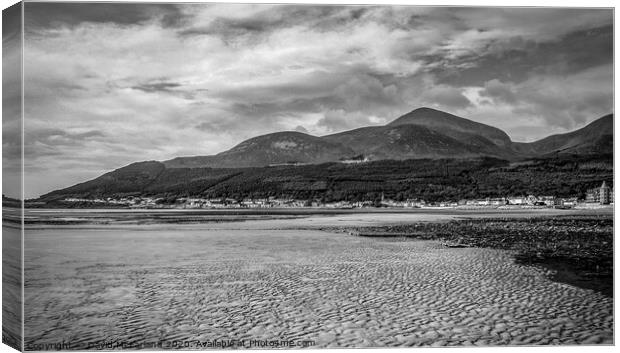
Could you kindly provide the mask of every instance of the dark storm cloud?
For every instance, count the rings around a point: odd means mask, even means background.
[[[214,35],[220,36],[225,42],[244,36],[255,39],[260,36],[266,35],[274,31],[295,26],[303,25],[310,26],[315,29],[325,31],[348,24],[352,21],[359,19],[367,10],[364,8],[340,6],[320,6],[274,5],[274,7],[255,13],[252,17],[232,18],[223,16],[214,18],[206,25],[190,27],[179,31],[179,36]]]
[[[609,63],[613,61],[613,25],[607,25],[569,33],[556,40],[539,42],[517,36],[504,41],[492,41],[485,47],[480,55],[472,54],[465,55],[452,60],[444,59],[444,55],[436,54],[423,58],[432,67],[429,71],[437,76],[438,82],[462,86],[482,85],[489,80],[496,79],[501,81],[522,82],[532,75],[543,74],[570,74],[589,68]]]
[[[141,83],[130,87],[131,89],[147,93],[158,94],[167,94],[173,96],[182,98],[186,100],[189,100],[195,103],[194,101],[197,95],[208,91],[207,89],[197,88],[189,88],[180,83],[174,82],[165,81],[161,82]]]
[[[339,66],[335,62],[333,72],[318,70],[306,73],[295,81],[277,84],[244,86],[238,88],[217,90],[214,94],[232,102],[231,109],[236,113],[246,116],[257,116],[281,113],[285,114],[323,111],[327,109],[346,109],[350,111],[359,111],[367,109],[398,105],[402,104],[401,90],[403,82],[392,74],[376,74],[372,68],[365,65]]]
[[[322,120],[320,126],[333,130],[356,127],[369,122],[369,112],[390,111],[384,115],[389,116],[397,111],[393,107],[399,107],[406,103],[398,80],[392,75],[366,75],[365,72],[372,72],[372,69],[362,66],[344,69],[337,75],[330,75],[320,71],[309,73],[299,82],[288,83],[283,85],[271,85],[264,87],[243,87],[230,90],[222,90],[214,93],[232,103],[228,109],[232,114],[225,120],[198,124],[197,129],[213,131],[233,131],[241,126],[255,125],[258,127],[273,124],[288,118],[302,117],[308,114],[321,114],[331,111],[329,119]],[[457,89],[440,87],[429,92],[429,99],[438,100],[450,107],[464,107],[470,103]],[[353,114],[350,121],[335,122],[335,114],[346,120],[346,114]]]
[[[153,83],[137,85],[130,88],[138,90],[151,93],[154,92],[169,92],[174,91],[172,90],[181,86],[179,83],[169,82],[160,82],[158,83]]]
[[[183,17],[177,5],[171,4],[118,3],[81,3],[25,2],[25,27],[30,30],[67,26],[72,27],[85,23],[113,23],[121,25],[132,25],[151,20],[155,18],[160,19],[165,26],[174,26],[180,24]]]

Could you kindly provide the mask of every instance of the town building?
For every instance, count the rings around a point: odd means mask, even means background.
[[[600,187],[587,190],[586,197],[586,203],[597,203],[603,205],[613,203],[613,189],[608,186],[604,180]]]
[[[511,205],[522,205],[526,203],[525,198],[526,197],[512,197],[508,198],[508,203]]]
[[[556,205],[556,197],[554,196],[539,196],[538,198],[538,202],[550,207],[552,207]]]

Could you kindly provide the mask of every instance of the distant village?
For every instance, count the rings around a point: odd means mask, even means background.
[[[396,201],[382,197],[381,202],[371,201],[351,202],[343,201],[324,203],[317,201],[286,199],[281,199],[273,197],[258,199],[245,199],[241,201],[229,198],[217,198],[213,199],[185,197],[176,199],[172,204],[164,202],[164,198],[139,197],[105,198],[88,199],[80,198],[65,198],[63,202],[74,203],[91,203],[112,206],[140,208],[222,209],[230,209],[241,208],[245,209],[264,208],[314,208],[347,209],[376,207],[397,208],[531,208],[595,208],[614,204],[614,191],[604,181],[601,186],[587,191],[585,200],[576,198],[563,198],[552,196],[537,196],[533,195],[525,196],[476,199],[465,199],[457,202],[451,201],[430,203],[420,199],[410,199],[403,201]]]

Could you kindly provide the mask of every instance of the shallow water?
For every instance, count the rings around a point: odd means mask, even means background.
[[[362,347],[436,345],[489,345],[611,343],[613,338],[613,300],[594,292],[549,281],[541,270],[515,264],[509,252],[489,249],[448,249],[434,242],[354,237],[346,234],[321,231],[315,228],[343,225],[370,225],[410,221],[448,219],[454,216],[354,215],[315,216],[298,219],[257,220],[231,223],[113,227],[51,227],[27,230],[25,242],[25,326],[26,349],[40,349],[63,342],[71,349],[111,348],[111,344],[124,344],[127,349],[155,343],[202,349],[219,339],[237,340],[245,345],[274,340],[333,347]]]

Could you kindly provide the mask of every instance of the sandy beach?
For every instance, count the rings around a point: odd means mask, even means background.
[[[3,341],[12,347],[18,349],[21,347],[22,325],[22,313],[21,302],[22,298],[21,273],[21,230],[17,227],[3,225],[2,232],[2,289],[2,327]]]
[[[402,216],[343,215],[331,217],[183,225],[158,227],[142,226],[91,229],[65,228],[31,229],[26,232],[25,336],[27,349],[64,342],[72,349],[96,349],[112,343],[126,345],[159,343],[204,349],[209,342],[231,340],[247,347],[253,341],[284,341],[317,347],[364,347],[407,346],[579,344],[613,343],[613,300],[592,291],[550,281],[540,269],[515,264],[509,251],[476,248],[450,249],[432,241],[416,241],[394,238],[365,238],[318,230],[312,227],[358,224],[363,217],[368,224],[402,221]]]

